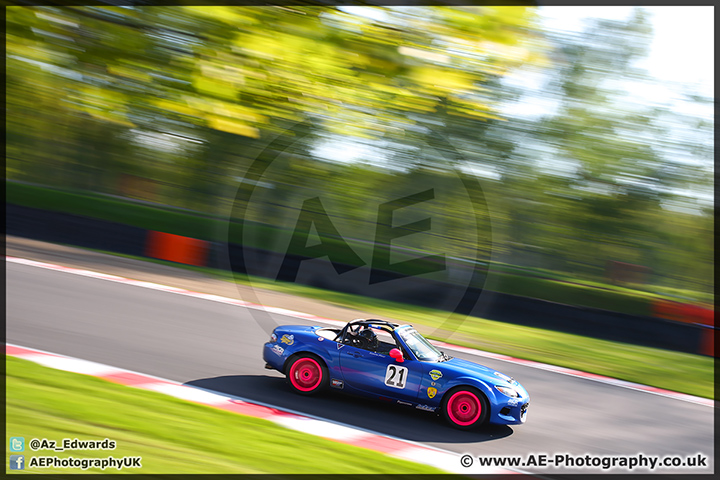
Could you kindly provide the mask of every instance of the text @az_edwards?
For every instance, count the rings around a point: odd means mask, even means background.
[[[49,450],[61,452],[68,450],[115,450],[117,444],[116,441],[105,438],[104,440],[81,440],[77,438],[65,438],[59,441],[48,439],[40,439],[34,438],[28,443],[31,450],[36,451]]]
[[[699,453],[694,455],[682,456],[657,456],[640,454],[623,456],[619,455],[575,455],[565,453],[552,455],[546,454],[530,454],[525,457],[521,456],[486,456],[474,457],[470,455],[463,455],[460,460],[462,467],[470,468],[476,461],[479,466],[490,467],[509,467],[528,468],[537,467],[594,469],[609,470],[622,470],[645,469],[652,471],[658,468],[706,468],[708,464],[708,457]]]

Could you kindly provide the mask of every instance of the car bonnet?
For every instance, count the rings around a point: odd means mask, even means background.
[[[509,376],[488,367],[469,361],[454,357],[446,362],[438,363],[436,368],[440,370],[447,369],[448,367],[460,375],[468,375],[474,377],[478,377],[485,382],[496,385],[508,384],[516,388],[520,387],[521,391],[525,391],[520,384]]]

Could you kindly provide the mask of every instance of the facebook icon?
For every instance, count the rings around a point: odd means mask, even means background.
[[[13,470],[23,470],[24,468],[24,455],[11,455],[10,458],[10,469]]]

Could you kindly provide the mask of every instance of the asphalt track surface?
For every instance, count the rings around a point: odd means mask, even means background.
[[[514,364],[452,352],[456,356],[480,362],[516,378],[530,392],[531,402],[526,425],[491,427],[472,432],[456,431],[432,414],[330,392],[320,397],[308,398],[292,394],[280,373],[265,369],[260,350],[274,324],[311,324],[300,319],[153,290],[6,262],[7,323],[6,336],[8,342],[133,370],[282,407],[475,457],[519,455],[526,460],[530,454],[617,456],[691,456],[699,453],[707,457],[708,467],[657,469],[651,473],[710,473],[714,472],[713,408]],[[603,469],[527,468],[522,470],[547,474],[570,473],[603,473]],[[629,473],[650,473],[642,468]],[[611,473],[628,473],[625,469]]]

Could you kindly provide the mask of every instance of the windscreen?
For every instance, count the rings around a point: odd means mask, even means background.
[[[417,358],[422,361],[435,361],[441,358],[442,354],[431,344],[413,328],[404,328],[396,330],[396,332],[416,357]]]

